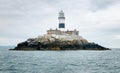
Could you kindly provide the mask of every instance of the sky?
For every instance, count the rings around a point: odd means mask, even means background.
[[[91,42],[94,42],[101,45],[105,47],[112,48],[119,48],[120,46],[120,0],[0,0],[0,45],[4,46],[13,45],[17,45],[17,44],[26,40],[29,38],[34,38],[40,35],[46,34],[46,30],[58,28],[58,12],[62,10],[64,11],[66,19],[66,21],[65,19],[66,29],[72,30],[76,29],[79,30],[79,35]]]

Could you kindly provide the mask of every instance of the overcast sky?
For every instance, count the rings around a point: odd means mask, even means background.
[[[103,46],[112,48],[119,47],[120,47],[120,0],[0,0],[0,45],[17,45],[17,43],[22,42],[28,39],[29,38],[33,38],[38,36],[39,35],[45,34],[47,29],[53,28],[53,29],[58,27],[58,13],[61,9],[62,10],[65,12],[66,21],[66,29],[71,29],[71,30],[75,29],[79,30],[81,36],[87,39],[88,41],[97,43]]]

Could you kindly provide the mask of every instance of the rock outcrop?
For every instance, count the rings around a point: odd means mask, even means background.
[[[57,38],[53,36],[48,36],[47,34],[47,36],[36,38],[29,39],[24,42],[19,43],[14,49],[9,49],[12,50],[109,50],[109,48],[106,48],[94,43],[91,43],[79,36],[77,37],[80,39],[67,40],[69,39],[64,40],[66,39],[63,40],[59,38]]]

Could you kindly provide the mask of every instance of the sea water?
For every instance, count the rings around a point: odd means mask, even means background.
[[[1,48],[0,51],[0,73],[120,73],[120,49],[115,49],[103,51],[91,51],[87,50],[67,51],[10,51],[7,49]]]

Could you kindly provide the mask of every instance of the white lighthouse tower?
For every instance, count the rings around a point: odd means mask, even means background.
[[[61,37],[62,40],[64,37],[66,39],[68,38],[69,39],[69,37],[71,38],[76,38],[79,35],[79,31],[76,30],[75,28],[74,30],[65,30],[65,16],[64,16],[64,12],[62,10],[59,12],[59,17],[58,16],[59,24],[58,24],[58,27],[59,29],[56,28],[56,29],[50,29],[50,30],[47,30],[47,33],[48,35],[54,35],[55,36]],[[69,37],[66,37],[66,35],[68,36],[69,35]],[[71,37],[72,36],[72,37]],[[66,37],[66,38],[65,37]]]
[[[58,16],[59,24],[59,29],[65,29],[65,21],[64,12],[61,10],[59,13],[59,18]]]

